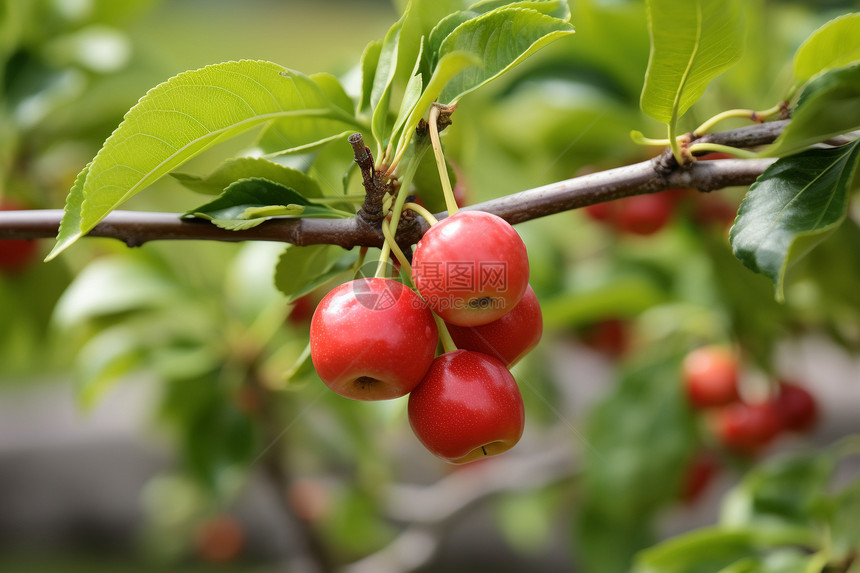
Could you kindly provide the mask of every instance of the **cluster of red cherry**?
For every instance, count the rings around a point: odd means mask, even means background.
[[[451,463],[460,464],[504,452],[518,442],[524,429],[523,398],[509,369],[535,346],[542,335],[542,318],[537,298],[528,283],[529,265],[525,245],[511,225],[495,215],[477,211],[461,211],[431,226],[415,248],[410,275],[417,291],[389,278],[360,278],[338,286],[323,298],[312,317],[310,331],[311,358],[318,375],[328,387],[341,396],[361,400],[394,399],[408,394],[408,417],[415,435],[430,452]],[[439,342],[444,352],[437,356]]]
[[[744,454],[754,454],[771,444],[783,432],[807,432],[814,426],[818,416],[818,408],[814,397],[800,385],[782,380],[778,382],[776,392],[766,400],[757,402],[745,402],[740,399],[738,387],[739,371],[738,360],[730,350],[718,346],[706,346],[694,350],[685,357],[682,367],[683,377],[690,404],[698,410],[713,410],[712,429],[723,446],[732,451]]]

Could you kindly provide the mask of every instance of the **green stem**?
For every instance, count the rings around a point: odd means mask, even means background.
[[[433,312],[433,317],[436,323],[439,336],[444,352],[447,353],[458,350],[451,336],[443,319],[434,313]]]
[[[392,216],[390,228],[392,235],[396,234],[396,230],[399,223],[404,204],[409,193],[412,181],[419,165],[424,155],[429,148],[425,145],[421,145],[415,149],[415,152],[409,161],[400,181],[400,186],[392,208]]]
[[[712,152],[719,152],[731,154],[744,159],[753,159],[758,157],[757,153],[744,149],[713,143],[706,143],[694,143],[688,148],[690,152],[694,154],[701,151]]]
[[[680,145],[678,141],[676,132],[677,128],[677,122],[674,116],[668,125],[668,137],[670,146],[674,157],[679,165],[684,165],[682,153]]]
[[[645,137],[643,133],[637,130],[633,130],[630,134],[632,140],[636,143],[641,145],[660,146],[666,146],[670,144],[669,139],[658,139]]]
[[[381,248],[380,256],[378,262],[377,268],[374,274],[374,278],[387,278],[385,271],[385,266],[390,256],[390,246],[386,241]]]
[[[353,278],[358,279],[361,268],[363,265],[368,251],[368,247],[361,247],[359,251],[359,255],[355,262],[353,266]]]
[[[780,113],[782,109],[782,104],[777,105],[762,111],[758,111],[747,109],[735,109],[722,112],[714,116],[703,123],[694,131],[694,135],[699,136],[709,132],[719,123],[725,120],[733,118],[738,118],[747,119],[751,121],[760,122]]]
[[[438,221],[432,213],[430,213],[426,208],[416,203],[411,202],[403,204],[403,208],[411,210],[417,213],[421,216],[427,221],[430,226],[432,226],[438,223]]]
[[[386,243],[397,259],[410,278],[412,274],[412,268],[410,263],[401,249],[394,239],[394,235],[386,222],[383,222],[381,227]]]
[[[429,131],[432,145],[438,169],[446,205],[449,215],[453,215],[458,212],[459,208],[456,202],[448,175],[447,167],[441,145],[438,128],[438,121],[441,111],[438,105],[434,104],[431,108],[429,115]]]

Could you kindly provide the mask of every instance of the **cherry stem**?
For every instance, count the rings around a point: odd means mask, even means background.
[[[361,247],[359,251],[359,255],[353,267],[353,278],[358,279],[360,275],[361,268],[363,265],[368,251],[368,247]]]
[[[432,145],[438,169],[448,214],[452,215],[458,212],[459,208],[456,202],[448,175],[448,172],[441,145],[438,128],[438,122],[442,109],[438,104],[432,104],[429,115],[429,131]]]
[[[783,102],[765,110],[759,111],[747,109],[738,109],[728,110],[720,113],[707,120],[702,124],[693,132],[694,136],[699,136],[709,132],[719,123],[727,119],[736,118],[747,119],[754,122],[761,123],[771,117],[781,113],[785,107]]]
[[[419,214],[423,218],[424,218],[431,227],[439,222],[434,215],[428,210],[422,206],[416,203],[412,202],[408,202],[403,205],[403,209],[408,209],[413,211]]]
[[[694,143],[690,145],[688,149],[690,153],[694,153],[703,151],[708,152],[716,152],[727,153],[743,159],[753,159],[758,157],[757,153],[747,150],[719,144],[703,142],[704,143]]]
[[[445,353],[453,352],[457,350],[457,348],[447,328],[447,326],[443,319],[435,313],[432,313],[437,326],[438,333],[443,349]]]
[[[381,228],[387,245],[400,263],[402,268],[405,269],[409,277],[411,277],[412,273],[411,265],[400,247],[396,242],[393,234],[388,224],[387,224],[392,217],[390,213],[388,217],[383,223]]]

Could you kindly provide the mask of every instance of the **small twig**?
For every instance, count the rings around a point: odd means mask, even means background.
[[[383,219],[384,215],[382,204],[385,195],[389,190],[389,186],[383,182],[376,170],[370,149],[365,146],[361,133],[355,133],[349,136],[348,141],[354,149],[354,160],[361,170],[364,188],[366,193],[364,202],[356,216],[365,223],[375,226]]]

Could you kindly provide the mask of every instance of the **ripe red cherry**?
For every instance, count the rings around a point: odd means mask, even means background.
[[[778,413],[772,402],[768,402],[752,404],[738,402],[725,407],[716,413],[715,422],[715,433],[725,447],[739,453],[754,454],[770,444],[778,435],[782,429],[780,418]]]
[[[583,211],[592,219],[599,222],[611,222],[616,216],[615,202],[610,201],[590,205],[583,208]]]
[[[413,283],[432,309],[448,323],[464,326],[475,326],[489,323],[502,317],[520,301],[528,284],[529,264],[525,245],[511,225],[499,217],[482,211],[461,211],[435,224],[417,244],[413,259]]]
[[[705,346],[694,350],[687,355],[682,364],[682,376],[690,403],[695,408],[702,409],[726,405],[739,400],[738,389],[738,380],[737,363],[730,350],[717,346]]]
[[[590,348],[614,358],[620,358],[627,352],[631,344],[631,336],[628,321],[621,319],[606,319],[588,326],[583,333],[583,342]]]
[[[719,469],[718,461],[712,453],[706,452],[699,452],[686,468],[682,484],[682,488],[680,497],[682,502],[688,505],[695,503],[702,495],[717,473]]]
[[[366,278],[352,281],[336,287],[323,298],[312,317],[310,332],[311,358],[317,373],[326,385],[341,396],[361,400],[377,400],[397,398],[410,392],[423,378],[433,360],[437,342],[437,328],[430,311],[422,300],[414,291],[391,279]]]
[[[672,198],[668,195],[660,193],[628,197],[620,200],[615,220],[615,226],[621,231],[642,236],[654,234],[665,226],[671,218],[674,206]]]
[[[774,405],[780,417],[783,427],[787,430],[801,432],[811,429],[816,423],[818,416],[816,400],[805,388],[791,382],[781,381],[779,385],[779,392],[774,399]]]
[[[525,293],[519,303],[508,313],[499,319],[485,325],[466,327],[449,324],[447,327],[456,346],[461,349],[480,352],[497,358],[509,368],[515,364],[538,344],[542,334],[543,324],[540,306],[532,287],[528,285]]]
[[[32,240],[16,239],[0,240],[0,273],[11,275],[20,273],[36,260],[38,249],[37,242]],[[23,206],[8,200],[0,201],[0,211],[14,211],[23,209]]]
[[[465,350],[457,350],[437,357],[426,376],[409,396],[408,413],[410,424],[419,441],[433,454],[451,463],[462,464],[505,452],[518,442],[524,429],[524,408],[521,394],[513,377],[501,361],[484,354]]]

